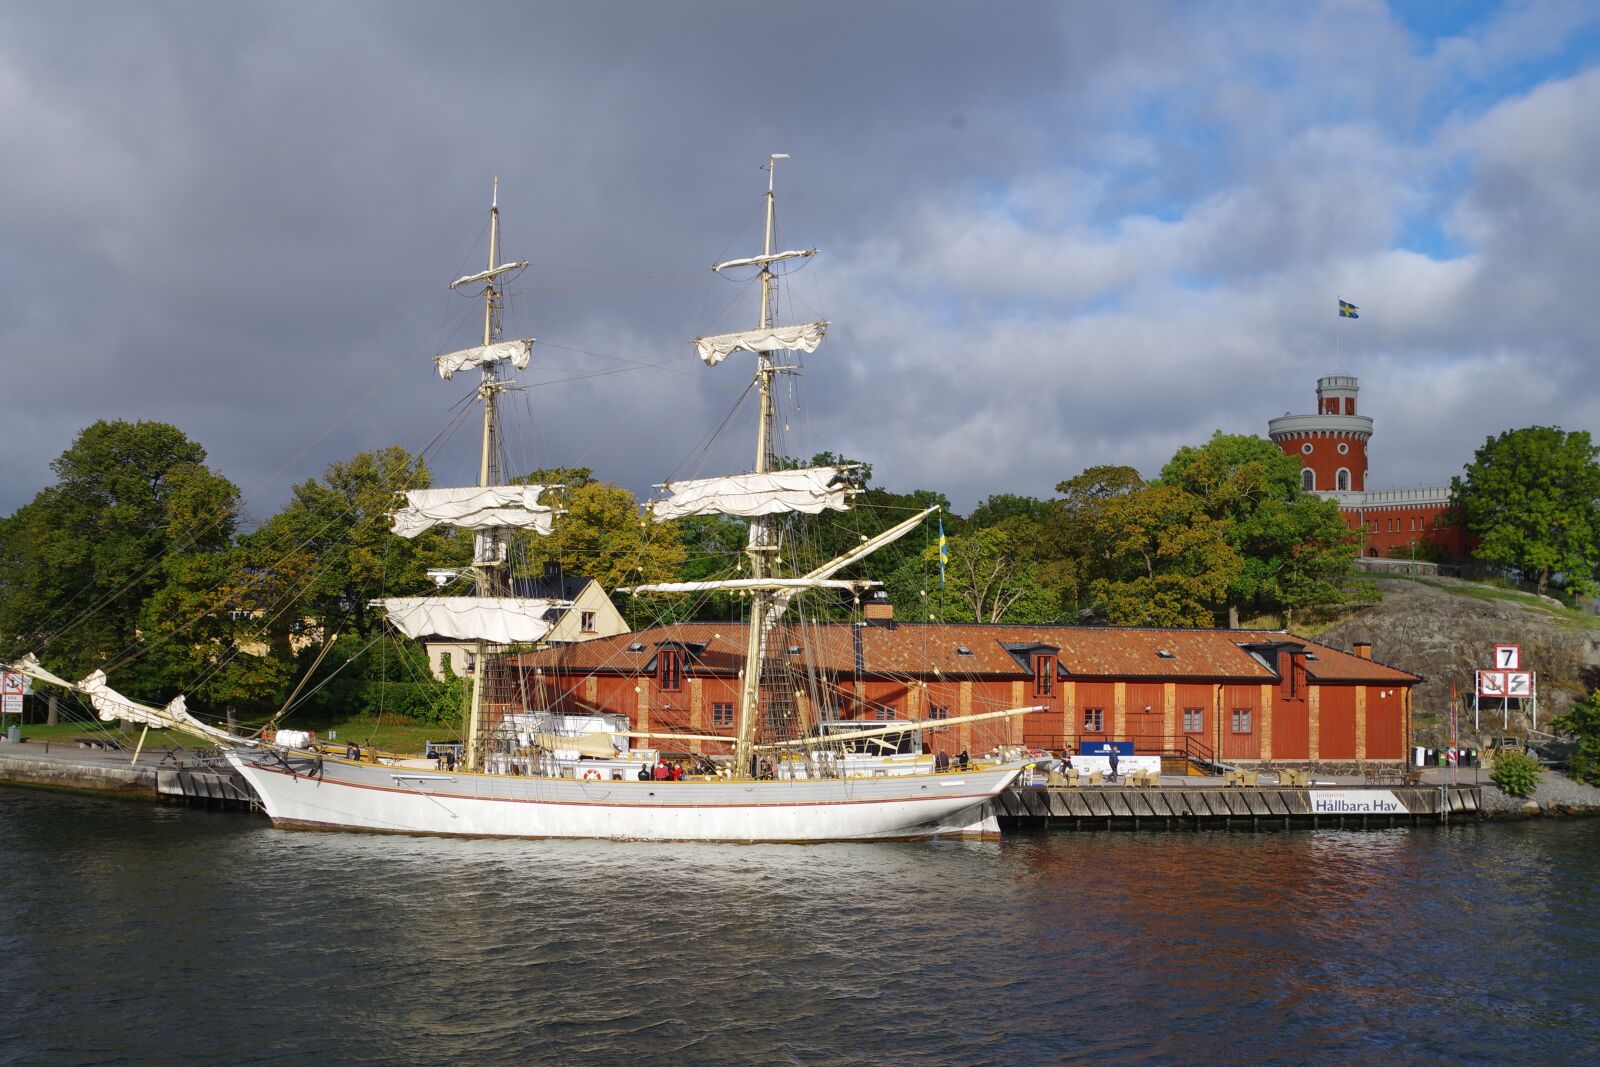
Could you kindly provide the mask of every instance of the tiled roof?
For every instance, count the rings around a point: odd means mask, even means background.
[[[1030,645],[1057,649],[1061,673],[1068,678],[1128,678],[1272,681],[1276,672],[1245,647],[1284,644],[1306,648],[1308,673],[1314,681],[1414,684],[1418,676],[1280,631],[1122,627],[903,623],[859,626],[849,623],[779,625],[771,636],[769,661],[802,661],[786,650],[802,645],[804,664],[830,673],[847,674],[856,671],[858,636],[861,668],[868,676],[1027,677]],[[663,641],[698,646],[690,669],[735,674],[744,660],[746,628],[743,622],[693,623],[665,625],[515,657],[517,663],[576,673],[601,672],[637,673],[648,668]]]

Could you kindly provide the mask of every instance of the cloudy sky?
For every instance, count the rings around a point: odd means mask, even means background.
[[[511,285],[506,332],[542,342],[515,404],[534,418],[511,447],[514,464],[579,464],[634,488],[747,460],[739,416],[708,452],[702,446],[741,396],[748,356],[702,368],[688,339],[754,324],[751,286],[708,273],[708,263],[758,252],[766,154],[789,152],[778,172],[781,244],[823,251],[784,281],[785,314],[834,324],[797,386],[808,403],[785,429],[794,453],[831,449],[874,462],[879,485],[943,489],[963,511],[991,491],[1049,495],[1056,482],[1096,463],[1129,463],[1152,475],[1178,446],[1312,409],[1315,378],[1334,368],[1338,294],[1363,309],[1337,336],[1339,366],[1360,377],[1362,411],[1375,417],[1371,488],[1443,484],[1491,433],[1536,423],[1600,432],[1600,315],[1600,16],[1592,3],[1141,3],[321,3],[0,4],[0,367],[0,514],[54,480],[47,464],[96,418],[165,419],[201,442],[262,518],[325,463],[380,445],[429,446],[472,387],[432,376],[431,356],[473,342],[475,307],[444,284],[481,267],[491,175],[500,175],[506,254],[532,264]],[[444,481],[472,477],[465,431],[433,463]]]

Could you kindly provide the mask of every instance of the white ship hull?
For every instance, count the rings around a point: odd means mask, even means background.
[[[229,751],[228,760],[250,782],[275,826],[454,836],[732,842],[806,842],[998,835],[991,799],[1014,780],[1022,767],[1006,765],[952,773],[806,781],[602,781],[438,772],[325,758],[318,772],[312,757],[298,752],[283,760],[256,750]]]

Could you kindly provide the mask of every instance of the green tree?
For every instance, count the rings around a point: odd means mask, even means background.
[[[298,606],[282,609],[282,621],[289,626],[308,619],[327,636],[348,631],[364,637],[374,633],[380,617],[370,602],[378,596],[417,594],[433,589],[425,571],[432,567],[463,566],[472,559],[471,533],[436,527],[408,540],[391,533],[391,514],[403,504],[402,491],[428,487],[431,479],[427,468],[398,445],[330,464],[322,478],[295,485],[289,503],[247,541],[245,548],[266,587],[292,591]]]
[[[225,552],[238,521],[239,490],[205,465],[205,450],[168,423],[101,420],[86,428],[51,466],[59,480],[0,524],[0,637],[6,655],[39,649],[48,666],[75,678],[97,667],[115,670],[118,686],[133,695],[150,695],[159,677],[142,661],[153,646],[188,639],[170,623],[145,616],[146,603],[190,558]]]
[[[1567,773],[1572,779],[1592,785],[1600,785],[1600,693],[1592,693],[1575,703],[1567,712],[1551,721],[1552,729],[1575,740],[1578,746],[1569,759]]]
[[[1518,568],[1525,575],[1536,576],[1539,593],[1545,594],[1553,574],[1561,574],[1569,591],[1582,594],[1594,588],[1596,561],[1600,551],[1600,454],[1587,431],[1566,432],[1556,427],[1534,427],[1507,431],[1486,441],[1460,475],[1452,480],[1452,497],[1467,530],[1479,537],[1476,558]]]
[[[448,728],[461,725],[467,683],[450,673],[442,683],[432,677],[423,644],[390,634],[365,641],[350,633],[339,636],[305,686],[309,695],[297,712],[305,721],[338,722],[354,715],[369,718],[401,718],[423,723],[436,723]],[[318,650],[308,649],[301,653],[297,674],[309,672]]]
[[[630,490],[594,479],[586,468],[533,472],[527,481],[562,486],[548,490],[540,500],[562,510],[549,535],[526,534],[521,537],[523,574],[539,575],[548,561],[560,563],[565,573],[595,579],[608,591],[641,583],[673,580],[687,556],[676,523],[658,523],[648,520]]]
[[[686,555],[678,571],[679,579],[685,581],[708,581],[737,577],[744,565],[748,530],[743,522],[714,514],[684,518],[674,521]],[[741,609],[736,596],[731,593],[711,593],[698,598],[654,598],[651,603],[657,618],[664,621],[686,619],[717,620],[737,617]]]
[[[1163,469],[1158,483],[1181,488],[1199,500],[1205,514],[1222,525],[1225,538],[1243,562],[1227,590],[1229,624],[1237,626],[1240,610],[1286,614],[1298,609],[1338,605],[1344,601],[1340,580],[1350,572],[1359,536],[1347,526],[1335,501],[1321,499],[1302,491],[1297,463],[1267,439],[1251,435],[1227,435],[1218,431],[1204,446],[1181,448]]]
[[[1053,505],[1048,501],[1016,494],[1004,493],[992,495],[982,500],[966,520],[967,525],[979,528],[997,525],[1008,520],[1021,518],[1037,523],[1045,523],[1050,517]]]
[[[1226,525],[1208,516],[1198,498],[1173,485],[1156,485],[1103,498],[1095,509],[1093,533],[1101,557],[1099,571],[1105,576],[1091,580],[1090,592],[1104,608],[1107,619],[1115,624],[1161,626],[1210,626],[1245,562],[1227,540]]]
[[[948,622],[1017,623],[1053,622],[1059,618],[1060,601],[1040,579],[1034,563],[1027,558],[1025,543],[1019,540],[1013,529],[1001,524],[946,538],[949,555],[943,590],[938,586],[938,544],[927,547],[915,564],[916,589],[908,588],[906,565],[896,572],[889,585],[899,611],[903,606],[930,612],[942,604],[941,619]]]

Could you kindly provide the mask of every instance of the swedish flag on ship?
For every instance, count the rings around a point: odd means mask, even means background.
[[[1338,309],[1339,317],[1346,318],[1355,319],[1359,318],[1358,310],[1357,306],[1342,299],[1338,299]]]
[[[949,552],[945,535],[942,524],[942,515],[938,521],[938,529],[939,533],[938,540],[941,589],[945,589],[945,570],[949,557]]]

